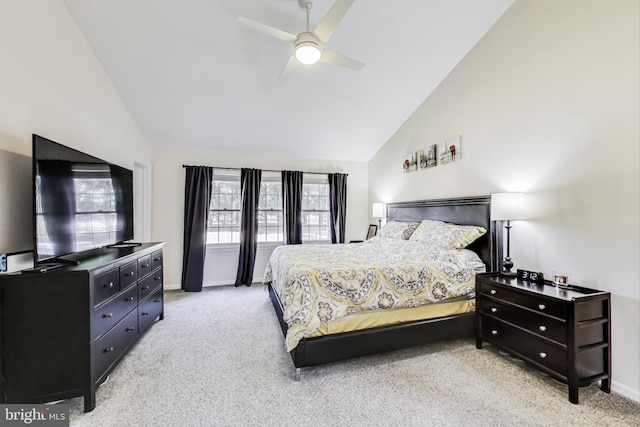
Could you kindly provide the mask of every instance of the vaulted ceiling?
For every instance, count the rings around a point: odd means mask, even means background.
[[[296,34],[305,31],[305,11],[296,0],[63,0],[142,131],[153,144],[189,148],[240,151],[316,159],[368,161],[483,36],[515,0],[356,0],[325,47],[367,64],[359,72],[325,63],[297,67],[286,79],[278,78],[293,49],[292,44],[265,35],[236,21],[241,16]],[[310,27],[314,29],[336,0],[314,0],[310,15]]]

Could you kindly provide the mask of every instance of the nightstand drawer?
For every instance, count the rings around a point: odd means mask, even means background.
[[[492,283],[480,282],[480,292],[491,297],[524,307],[539,313],[556,317],[562,319],[566,319],[566,307],[562,302],[556,301],[536,295],[531,295],[518,292]]]
[[[506,321],[526,329],[539,336],[547,338],[562,344],[566,344],[567,340],[566,336],[567,332],[566,323],[554,319],[548,316],[538,314],[523,310],[520,307],[507,305],[495,300],[483,297],[478,299],[479,309],[480,312]]]
[[[484,339],[508,350],[512,351],[529,360],[539,364],[565,377],[567,376],[567,351],[553,344],[541,340],[529,333],[521,330],[497,320],[482,316],[482,334]]]

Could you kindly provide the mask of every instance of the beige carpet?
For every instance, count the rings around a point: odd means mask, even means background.
[[[368,426],[640,426],[640,405],[618,395],[602,393],[595,385],[580,389],[580,405],[574,405],[567,401],[567,387],[492,349],[477,350],[472,342],[466,340],[441,343],[311,368],[303,369],[301,382],[293,382],[294,369],[267,293],[260,284],[250,288],[221,287],[207,288],[201,293],[166,292],[165,320],[156,323],[124,359],[97,393],[97,407],[90,413],[83,413],[81,398],[70,400],[72,426]]]

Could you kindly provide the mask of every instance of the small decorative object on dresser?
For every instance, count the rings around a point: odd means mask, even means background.
[[[567,275],[559,274],[554,274],[554,284],[557,286],[563,287],[569,285],[569,279]]]
[[[570,402],[578,404],[578,389],[600,380],[600,390],[610,393],[611,367],[611,316],[610,293],[577,286],[568,286],[560,290],[550,281],[540,282],[502,275],[497,272],[476,275],[477,316],[476,347],[481,350],[483,341],[488,342],[516,356],[539,370],[568,385]]]
[[[373,237],[376,236],[378,228],[378,226],[373,224],[371,225],[369,225],[368,231],[367,233],[366,240],[368,240]]]

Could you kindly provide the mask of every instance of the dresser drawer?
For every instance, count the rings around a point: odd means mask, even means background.
[[[506,321],[526,329],[539,336],[547,338],[562,344],[567,344],[567,327],[565,322],[558,321],[551,317],[523,310],[519,307],[507,305],[493,299],[482,297],[478,299],[479,308],[480,312]]]
[[[480,282],[480,292],[491,297],[524,307],[540,313],[545,314],[563,319],[566,319],[566,306],[562,302],[554,300],[537,295],[520,293],[492,283]]]
[[[137,311],[134,310],[104,336],[94,343],[92,352],[93,354],[92,377],[96,382],[100,381],[103,375],[117,360],[130,345],[137,339],[138,333],[138,326]]]
[[[163,262],[163,254],[162,250],[158,250],[158,251],[153,252],[151,257],[152,269],[153,270],[157,269],[158,267],[162,266]]]
[[[138,259],[137,263],[138,273],[138,278],[142,278],[149,274],[152,271],[151,254],[149,254]]]
[[[125,289],[136,281],[138,276],[137,269],[137,261],[133,261],[120,267],[120,289]]]
[[[163,272],[162,268],[161,268],[153,272],[153,274],[139,281],[138,286],[138,301],[141,302],[159,286],[162,284]]]
[[[96,306],[119,292],[119,269],[114,269],[95,276],[93,283],[94,291],[94,296],[93,305]]]
[[[116,324],[128,313],[136,307],[137,303],[137,288],[134,286],[120,294],[115,298],[102,306],[94,310],[93,319],[92,338],[96,339],[106,332]]]
[[[148,299],[141,303],[138,309],[139,332],[142,334],[154,321],[159,316],[163,313],[163,287],[158,287]]]
[[[513,351],[524,357],[545,367],[565,377],[567,376],[567,354],[566,350],[548,342],[541,340],[529,332],[523,331],[498,320],[481,315],[481,332],[484,339],[508,350]]]

